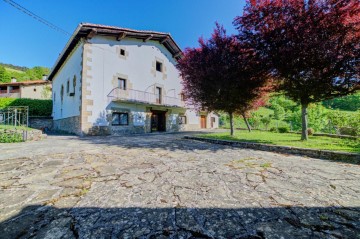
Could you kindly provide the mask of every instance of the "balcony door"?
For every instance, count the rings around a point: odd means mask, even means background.
[[[162,104],[162,89],[161,87],[157,87],[155,88],[156,104]]]
[[[151,132],[161,132],[166,131],[166,112],[164,111],[152,111],[151,120]]]

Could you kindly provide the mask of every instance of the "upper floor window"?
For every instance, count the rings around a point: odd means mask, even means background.
[[[161,104],[162,100],[162,91],[161,87],[157,87],[155,88],[156,102],[157,104]]]
[[[126,79],[118,78],[118,87],[123,90],[126,90],[127,86],[126,85]]]
[[[124,49],[120,49],[120,54],[121,56],[125,56],[125,50]]]
[[[156,71],[163,72],[163,63],[159,62],[160,61],[156,61]]]

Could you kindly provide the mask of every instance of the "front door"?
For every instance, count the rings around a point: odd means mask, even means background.
[[[161,111],[152,111],[151,120],[151,132],[161,132],[166,131],[166,118],[165,113],[167,112]]]
[[[200,120],[201,128],[206,128],[206,116],[202,115],[201,116]]]

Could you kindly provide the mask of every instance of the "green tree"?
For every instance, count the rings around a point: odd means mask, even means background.
[[[4,83],[9,82],[10,82],[11,78],[7,71],[6,71],[5,67],[1,66],[0,67],[0,82]]]

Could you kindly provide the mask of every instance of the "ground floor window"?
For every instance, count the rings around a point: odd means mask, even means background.
[[[116,126],[117,125],[127,125],[129,124],[128,113],[122,113],[114,112],[112,115],[112,125]]]
[[[187,118],[186,120],[186,116],[180,116],[180,119],[179,124],[186,124]]]

